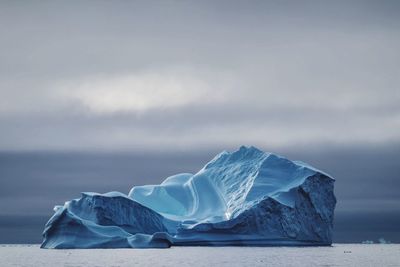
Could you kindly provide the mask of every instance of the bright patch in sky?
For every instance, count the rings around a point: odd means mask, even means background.
[[[170,73],[140,73],[138,74],[92,77],[84,80],[77,84],[72,84],[64,85],[62,90],[66,96],[77,100],[83,105],[88,108],[93,112],[100,113],[138,111],[144,111],[152,109],[160,109],[173,107],[177,107],[206,100],[206,98],[212,91],[207,83],[194,77]]]

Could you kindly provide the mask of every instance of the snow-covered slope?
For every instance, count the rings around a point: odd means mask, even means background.
[[[186,173],[168,177],[162,184],[133,187],[128,196],[115,192],[104,194],[84,193],[80,199],[70,201],[63,206],[56,207],[56,212],[46,225],[42,247],[49,248],[141,247],[168,247],[172,245],[330,245],[332,237],[333,214],[336,202],[333,192],[334,180],[328,175],[302,162],[294,161],[269,153],[265,153],[253,147],[243,147],[232,153],[225,151],[219,154],[194,175]]]

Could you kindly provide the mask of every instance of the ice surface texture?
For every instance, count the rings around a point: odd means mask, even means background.
[[[42,248],[145,248],[152,247],[165,248],[174,245],[311,245],[331,245],[333,218],[336,201],[333,191],[334,181],[330,176],[302,162],[289,160],[271,153],[266,153],[253,147],[243,147],[234,152],[222,152],[209,162],[196,174],[183,173],[169,177],[160,185],[133,186],[128,196],[117,191],[104,194],[90,193],[83,193],[81,198],[68,201],[63,206],[55,206],[55,213],[45,226]]]

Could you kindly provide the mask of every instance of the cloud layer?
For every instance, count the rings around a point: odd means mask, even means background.
[[[142,2],[100,2],[94,6],[87,2],[73,3],[42,2],[38,4],[3,2],[0,14],[0,150],[27,150],[158,149],[201,149],[207,147],[234,147],[240,144],[252,144],[276,149],[291,146],[369,144],[391,144],[400,142],[400,33],[399,4],[395,1],[370,2],[364,1],[321,3],[315,1],[267,3],[263,1],[250,3],[236,2],[222,2],[183,3],[163,1],[153,6]]]

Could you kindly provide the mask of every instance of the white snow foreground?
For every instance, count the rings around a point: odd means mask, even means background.
[[[151,247],[166,248],[172,245],[212,245],[275,246],[330,245],[332,241],[332,231],[334,211],[336,201],[333,191],[335,180],[328,175],[302,162],[289,160],[283,157],[261,151],[256,148],[242,146],[239,150],[232,152],[222,152],[209,162],[196,174],[183,173],[169,177],[160,185],[133,186],[128,196],[117,191],[104,194],[90,193],[82,193],[82,198],[69,201],[63,206],[55,206],[55,213],[45,226],[42,248],[147,248]]]

